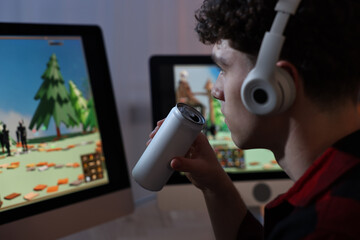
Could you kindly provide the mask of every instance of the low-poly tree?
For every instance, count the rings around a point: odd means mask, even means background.
[[[74,108],[76,114],[79,121],[82,125],[83,127],[83,131],[85,132],[89,125],[88,126],[87,120],[89,115],[88,102],[83,96],[82,92],[78,89],[74,82],[70,80],[69,83],[69,93],[70,91],[69,97],[72,104]]]
[[[229,130],[225,122],[225,118],[222,113],[221,110],[221,105],[220,101],[214,98],[212,99],[213,103],[215,118],[215,125],[218,126],[220,131],[223,131],[228,132]]]
[[[57,136],[61,138],[60,127],[59,129],[61,123],[65,124],[67,128],[68,127],[72,127],[78,125],[78,121],[76,116],[75,111],[70,101],[68,92],[65,85],[56,56],[55,54],[52,54],[48,63],[45,71],[41,77],[44,80],[34,98],[36,100],[40,100],[40,102],[31,121],[29,125],[29,129],[33,129],[35,127],[37,131],[43,124],[47,130],[51,117],[54,119],[56,127]]]
[[[96,115],[94,105],[93,98],[91,98],[90,100],[89,98],[88,105],[89,113],[86,122],[86,126],[90,127],[93,131],[96,130],[97,130],[98,126],[96,118]]]

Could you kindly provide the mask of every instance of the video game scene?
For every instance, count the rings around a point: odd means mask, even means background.
[[[206,125],[204,132],[213,148],[221,165],[222,165],[226,172],[233,173],[272,171],[278,171],[282,169],[278,165],[272,152],[268,150],[264,149],[241,150],[236,147],[231,138],[231,134],[224,121],[224,117],[221,112],[221,106],[220,101],[212,97],[211,90],[219,74],[220,70],[216,65],[174,65],[174,71],[176,102],[180,102],[185,103],[193,107],[203,114],[206,120]]]
[[[102,148],[101,136],[99,131],[86,62],[81,37],[59,37],[55,38],[43,36],[25,37],[0,37],[0,142],[0,212],[37,202],[109,183]]]

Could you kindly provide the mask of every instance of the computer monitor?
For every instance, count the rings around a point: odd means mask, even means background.
[[[134,207],[121,134],[101,29],[95,26],[0,23],[0,124],[1,144],[0,153],[0,239],[52,239],[67,235],[116,218],[132,212]]]
[[[191,105],[203,114],[206,120],[206,126],[204,131],[217,156],[220,163],[234,182],[248,206],[258,206],[264,204],[277,195],[286,191],[292,184],[292,182],[278,165],[272,152],[265,149],[242,150],[237,148],[232,141],[230,132],[224,121],[224,117],[221,112],[220,102],[211,96],[211,89],[217,78],[220,71],[209,56],[204,56],[174,55],[170,56],[164,55],[159,55],[150,57],[151,91],[153,118],[153,124],[155,127],[157,121],[166,117],[171,108],[178,102],[182,102]],[[175,172],[170,179],[167,186],[163,190],[158,193],[158,197],[159,205],[164,208],[181,208],[189,203],[193,205],[194,199],[202,199],[197,190],[187,187],[188,179],[181,173]]]

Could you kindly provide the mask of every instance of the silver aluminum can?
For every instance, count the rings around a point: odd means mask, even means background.
[[[170,167],[170,163],[173,158],[179,156],[185,156],[185,155],[196,138],[203,128],[205,121],[204,117],[195,109],[183,103],[178,103],[170,112],[154,137],[147,147],[132,171],[132,175],[136,181],[138,183],[144,188],[153,191],[158,191],[162,189],[171,176],[174,170]]]

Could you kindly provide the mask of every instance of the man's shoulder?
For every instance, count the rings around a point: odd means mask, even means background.
[[[288,203],[283,202],[281,206],[282,210],[287,209],[288,213],[276,225],[270,234],[269,239],[305,239],[320,236],[343,236],[343,239],[350,239],[360,236],[359,218],[360,214],[360,165],[358,165],[347,172],[334,183],[329,188],[325,190],[305,206],[293,206]]]
[[[302,217],[309,219],[309,214],[310,214],[313,219],[312,223],[314,232],[309,235],[320,233],[330,233],[339,236],[355,237],[360,236],[359,220],[360,212],[360,165],[358,165],[347,172],[332,185],[330,189],[317,198],[313,203],[303,209],[298,209],[294,211],[294,219],[299,211],[299,217],[302,215],[308,215]]]
[[[333,187],[331,189],[331,195],[334,199],[335,200],[339,198],[343,199],[347,199],[349,201],[354,201],[360,204],[360,163],[353,168],[342,176],[338,181],[334,183]]]

